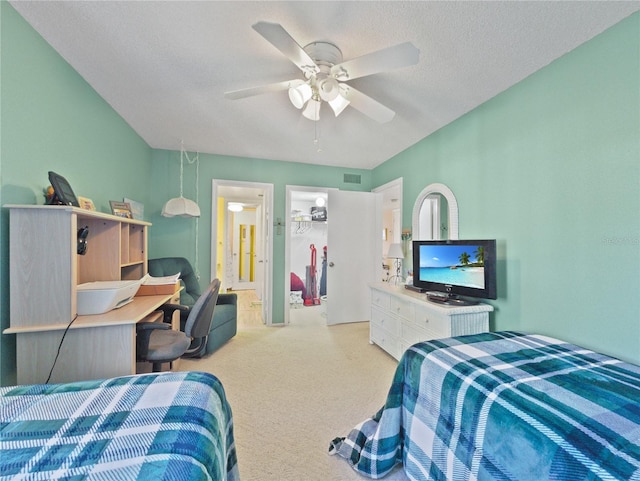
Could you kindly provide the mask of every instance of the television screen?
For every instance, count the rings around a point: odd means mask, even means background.
[[[481,298],[496,299],[495,240],[451,240],[449,241],[413,241],[413,248],[414,286],[423,290],[444,293],[450,299],[460,295]]]
[[[448,284],[454,284],[467,287],[483,289],[485,285],[484,278],[484,246],[456,245],[420,245],[420,268],[418,276],[420,280]]]

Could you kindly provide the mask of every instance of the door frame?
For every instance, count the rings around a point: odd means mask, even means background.
[[[259,189],[263,191],[264,195],[262,199],[262,226],[261,230],[263,239],[264,251],[263,288],[262,311],[262,319],[265,324],[269,326],[273,324],[272,314],[273,296],[272,279],[273,281],[273,233],[270,226],[273,209],[274,185],[269,183],[212,179],[212,211],[211,234],[211,273],[212,281],[216,274],[217,256],[218,222],[213,219],[217,216],[218,208],[218,190],[219,186],[227,186],[243,188]]]

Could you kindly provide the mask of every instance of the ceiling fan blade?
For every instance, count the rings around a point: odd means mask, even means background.
[[[234,100],[267,93],[275,92],[289,89],[295,87],[304,83],[304,81],[300,79],[295,79],[276,83],[232,91],[225,92],[224,96],[226,98]]]
[[[393,119],[395,115],[395,112],[377,101],[350,86],[343,84],[345,86],[343,96],[350,102],[350,106],[380,123],[385,123]]]
[[[370,75],[381,72],[414,65],[418,63],[420,51],[410,42],[406,42],[401,44],[374,52],[334,65],[331,69],[331,76],[341,81],[344,81]]]
[[[305,73],[311,75],[319,72],[319,68],[311,58],[280,24],[265,22],[258,22],[252,26],[254,29],[279,50]]]

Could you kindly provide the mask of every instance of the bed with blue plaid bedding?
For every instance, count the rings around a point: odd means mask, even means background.
[[[239,480],[234,442],[232,414],[221,383],[212,375],[200,372],[167,372],[64,384],[15,386],[0,389],[0,480],[137,480],[219,480],[234,481]]]
[[[355,427],[346,438],[337,438],[330,444],[330,452],[345,457],[357,472],[377,480],[389,473],[397,463],[402,463],[406,475],[413,480],[597,480],[623,480],[640,479],[640,367],[573,345],[549,337],[511,332],[498,332],[429,341],[415,345],[406,351],[398,366],[384,407],[374,416]]]

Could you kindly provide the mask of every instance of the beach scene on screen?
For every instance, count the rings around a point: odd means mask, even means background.
[[[424,281],[459,285],[467,287],[484,289],[484,246],[434,245],[420,245],[420,265],[419,280]]]

